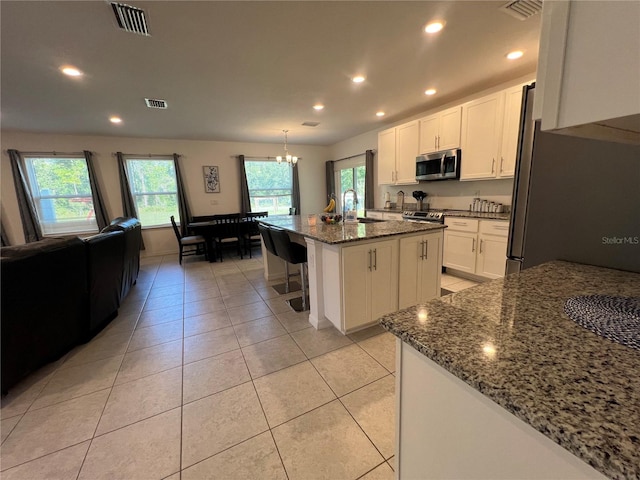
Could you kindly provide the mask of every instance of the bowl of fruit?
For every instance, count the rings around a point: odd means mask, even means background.
[[[319,215],[320,221],[324,224],[330,225],[333,224],[337,224],[341,222],[342,220],[342,215],[338,213],[324,212],[320,214]]]

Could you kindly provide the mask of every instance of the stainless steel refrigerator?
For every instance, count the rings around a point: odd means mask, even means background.
[[[514,273],[550,260],[558,259],[619,269],[640,272],[640,146],[599,141],[540,131],[539,122],[534,121],[531,115],[535,88],[534,84],[524,87],[523,101],[507,256],[506,273]]]

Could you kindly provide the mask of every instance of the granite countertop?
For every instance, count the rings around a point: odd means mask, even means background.
[[[282,215],[284,216],[271,216],[257,220],[263,223],[272,225],[327,244],[337,244],[367,240],[397,235],[434,231],[446,228],[444,225],[422,222],[423,223],[388,220],[379,222],[360,224],[361,223],[349,224],[342,223],[330,225],[323,224],[318,220],[316,226],[308,226],[307,217]]]
[[[484,212],[476,212],[461,210],[440,209],[432,208],[427,211],[440,212],[444,212],[446,216],[485,219],[503,220],[510,221],[510,213]],[[402,213],[406,210],[394,209],[372,208],[367,211],[396,213]]]
[[[621,479],[640,478],[640,351],[609,341],[576,324],[563,311],[565,301],[572,296],[598,294],[640,298],[640,274],[566,262],[554,261],[533,268],[385,316],[381,320],[382,326],[438,364],[608,477]]]

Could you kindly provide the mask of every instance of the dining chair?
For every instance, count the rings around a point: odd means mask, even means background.
[[[214,215],[212,220],[215,224],[213,235],[216,241],[217,254],[221,262],[223,261],[222,250],[223,247],[235,247],[241,259],[243,259],[242,242],[240,230],[241,214],[239,213],[230,214]]]
[[[183,256],[201,255],[201,251],[200,248],[202,247],[206,256],[207,248],[207,243],[204,237],[200,235],[188,236],[182,236],[173,216],[170,217],[170,218],[174,232],[178,241],[179,247],[179,262],[181,265]]]
[[[260,246],[261,242],[261,236],[256,219],[260,218],[264,218],[268,216],[268,211],[262,212],[249,212],[245,214],[244,220],[241,224],[241,231],[244,244],[245,252],[249,254],[249,258],[252,258],[252,252],[251,248],[254,246]]]

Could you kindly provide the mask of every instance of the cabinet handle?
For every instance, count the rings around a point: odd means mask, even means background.
[[[495,158],[492,158],[492,166],[491,173],[493,174],[495,170]]]
[[[377,270],[377,249],[375,249],[373,250],[374,258],[374,262],[373,269],[376,270]]]
[[[472,239],[472,252],[475,252],[475,239]]]
[[[452,224],[460,226],[467,226],[467,223],[465,222],[454,222],[456,221],[452,222]]]
[[[481,238],[480,243],[479,253],[482,254],[483,250],[483,241]]]
[[[497,230],[508,230],[508,226],[506,225],[495,225],[493,228]]]
[[[424,241],[423,242],[423,260],[427,260],[428,258],[428,241],[426,240]]]
[[[440,149],[440,137],[438,134],[437,138],[437,142],[438,150]]]
[[[368,269],[371,271],[372,269],[372,251],[370,250],[368,251],[369,257]]]
[[[438,147],[438,136],[436,136],[438,135],[434,136],[434,147],[437,151]]]
[[[500,164],[500,174],[504,173],[503,172],[503,165],[504,159],[501,155]]]
[[[421,250],[420,259],[424,259],[424,241],[421,241]]]

